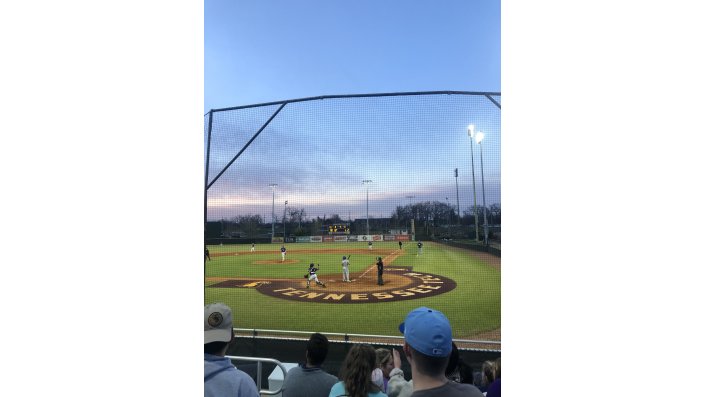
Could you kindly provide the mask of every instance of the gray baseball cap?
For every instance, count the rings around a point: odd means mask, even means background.
[[[232,335],[232,314],[230,308],[226,305],[222,303],[215,303],[204,306],[204,345],[213,342],[230,342]]]

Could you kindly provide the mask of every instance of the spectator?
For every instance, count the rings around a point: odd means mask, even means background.
[[[501,397],[501,384],[500,380],[501,372],[501,357],[499,357],[494,361],[494,365],[495,373],[494,371],[495,379],[489,386],[487,390],[486,397]]]
[[[204,350],[205,364],[204,377],[205,397],[227,396],[248,397],[259,397],[259,391],[253,379],[248,375],[234,366],[229,358],[224,357],[229,346],[234,340],[234,332],[232,326],[232,314],[229,307],[221,303],[215,303],[204,306]]]
[[[340,377],[341,381],[333,385],[329,393],[329,397],[347,396],[352,397],[387,397],[387,395],[381,391],[379,387],[372,382],[372,373],[375,368],[376,360],[375,350],[370,345],[364,344],[356,344],[351,348],[343,362],[340,372]]]
[[[434,397],[438,396],[451,397],[469,396],[474,397],[482,396],[481,391],[472,385],[452,382],[445,377],[445,373],[452,350],[452,332],[449,321],[443,313],[426,307],[421,307],[411,311],[399,327],[400,331],[404,334],[404,353],[411,366],[413,382],[413,390],[412,397]]]
[[[495,379],[495,361],[488,360],[483,362],[481,370],[482,379],[479,387],[482,392],[486,395],[489,386]]]
[[[389,397],[409,397],[413,392],[413,379],[407,382],[404,377],[404,373],[401,369],[400,361],[398,366],[395,361],[394,367],[390,374],[390,378],[386,392]],[[460,371],[461,365],[465,365],[459,357],[459,351],[454,341],[452,344],[452,349],[448,364],[445,371],[445,375],[448,380],[458,383],[468,383],[466,382],[461,382],[456,379],[460,378]],[[399,354],[395,351],[397,355]]]
[[[376,362],[377,368],[374,370],[372,375],[373,383],[377,384],[382,390],[382,391],[386,393],[388,382],[390,378],[390,372],[401,365],[400,358],[398,351],[381,348],[375,350],[376,354]]]
[[[305,353],[305,363],[301,364],[297,367],[290,370],[285,377],[282,389],[282,397],[326,397],[334,384],[339,380],[336,377],[325,372],[321,367],[327,356],[329,344],[328,339],[323,335],[319,333],[315,333],[310,336]]]

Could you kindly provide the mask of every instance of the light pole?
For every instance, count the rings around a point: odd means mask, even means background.
[[[449,214],[448,222],[447,223],[447,224],[448,229],[452,220],[452,213],[453,211],[451,210]],[[450,205],[449,204],[449,200],[447,196],[446,199],[448,209],[451,209]]]
[[[286,242],[285,226],[286,214],[286,207],[288,203],[288,200],[285,200],[284,208],[283,221],[283,226],[284,242]]]
[[[483,202],[483,207],[484,229],[484,244],[488,246],[488,235],[487,214],[487,210],[485,200],[484,176],[484,171],[482,153],[482,147],[481,143],[484,137],[484,132],[478,132],[477,137],[477,142],[480,146],[481,158],[481,170],[482,180]]]
[[[272,187],[272,237],[271,235],[273,241],[274,238],[274,202],[275,190],[278,185],[279,184],[273,183],[272,183],[268,185],[271,189]]]
[[[476,241],[479,242],[479,231],[477,214],[476,207],[476,190],[475,186],[474,163],[474,154],[473,144],[472,140],[475,138],[474,125],[470,124],[468,127],[468,134],[471,138],[471,158],[472,170],[473,192],[473,214],[475,221],[475,229]]]
[[[458,170],[459,169],[455,168],[456,189],[457,211],[457,221],[459,227],[460,225],[460,215],[459,200],[458,181]]]
[[[369,185],[372,181],[367,179],[362,181],[362,183],[366,185],[367,189],[367,200],[366,219],[366,233],[369,237],[369,189]]]

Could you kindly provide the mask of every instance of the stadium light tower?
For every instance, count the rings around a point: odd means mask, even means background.
[[[472,171],[473,193],[473,214],[475,221],[475,229],[476,241],[479,242],[479,230],[477,214],[476,207],[476,190],[475,185],[474,162],[474,155],[473,142],[472,142],[475,137],[475,127],[472,123],[468,127],[468,134],[471,139],[471,157]]]
[[[367,179],[362,181],[362,183],[366,185],[367,189],[367,199],[366,218],[366,234],[369,235],[369,187],[369,183],[372,183],[372,181]]]
[[[272,187],[272,240],[274,237],[274,202],[275,190],[278,185],[279,184],[273,183],[272,183],[268,185],[271,189]]]
[[[460,220],[461,214],[460,216],[459,200],[458,181],[458,170],[459,169],[455,168],[456,192],[457,208],[458,215],[457,213],[457,220],[458,226],[460,226],[461,218]]]
[[[488,235],[487,214],[487,210],[485,200],[484,174],[483,160],[482,155],[482,147],[481,143],[484,138],[484,132],[477,132],[477,142],[480,146],[481,158],[481,170],[482,180],[483,202],[483,207],[484,229],[484,244],[488,246]]]
[[[286,236],[285,232],[286,224],[285,226],[286,214],[286,207],[288,203],[288,200],[285,200],[284,207],[283,222],[283,226],[284,242],[286,242]]]

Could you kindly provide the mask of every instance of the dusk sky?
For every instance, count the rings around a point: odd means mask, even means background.
[[[209,1],[205,2],[204,40],[204,113],[214,109],[326,95],[429,91],[500,92],[500,2],[451,1],[442,3],[395,1],[330,2],[326,1],[280,2]],[[474,145],[476,204],[482,205],[481,171],[484,171],[486,205],[500,204],[500,159],[501,111],[483,96],[433,96],[315,101],[288,105],[209,191],[209,220],[227,218],[238,215],[260,214],[271,220],[272,192],[268,185],[275,182],[275,216],[281,217],[286,199],[291,207],[304,208],[310,217],[338,214],[343,219],[365,217],[367,187],[361,181],[369,178],[369,217],[389,217],[396,206],[421,201],[443,201],[454,207],[459,197],[461,212],[472,205],[471,141],[467,133],[468,123],[487,134],[482,144],[484,168],[480,166],[480,146]],[[268,107],[216,114],[212,141],[210,181],[278,107]],[[453,169],[459,168],[458,197]]]

